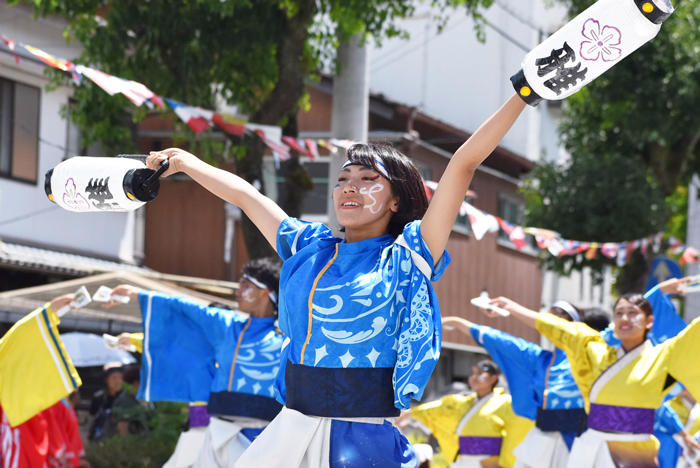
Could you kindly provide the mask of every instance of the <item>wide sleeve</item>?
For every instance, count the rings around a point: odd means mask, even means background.
[[[678,415],[668,402],[665,402],[660,408],[656,410],[654,427],[656,432],[672,435],[684,430],[684,425],[681,421]]]
[[[698,371],[698,362],[697,357],[700,356],[700,318],[697,318],[677,336],[663,343],[661,346],[667,347],[667,352],[669,353],[668,372],[671,376],[684,385],[692,395],[700,395],[700,371]]]
[[[326,226],[320,223],[314,223],[303,221],[292,217],[288,217],[282,221],[277,233],[277,252],[281,259],[285,261],[307,246],[320,240],[334,238],[330,229]]]
[[[459,421],[473,403],[473,396],[469,397],[457,395],[448,395],[438,400],[415,407],[411,409],[411,417],[422,423],[429,428],[438,441],[446,460],[450,461],[454,460],[459,450],[459,440],[456,432]]]
[[[567,355],[572,369],[572,373],[588,407],[590,390],[593,384],[600,374],[617,360],[616,350],[608,345],[598,332],[582,323],[566,321],[551,314],[539,314],[536,323],[537,330],[551,341],[557,347],[563,350]]]
[[[504,427],[505,433],[499,458],[499,466],[505,468],[511,468],[514,466],[516,459],[512,451],[521,444],[529,432],[534,426],[534,421],[518,416],[510,405],[505,405],[502,416],[504,423]]]
[[[491,357],[501,369],[507,381],[513,399],[512,404],[514,412],[520,416],[535,420],[538,405],[535,392],[533,379],[539,367],[551,360],[552,353],[544,350],[540,347],[528,341],[486,326],[472,325],[471,334],[475,341],[485,348]]]
[[[436,265],[434,257],[427,244],[423,239],[420,231],[421,221],[415,221],[406,225],[401,235],[397,239],[396,243],[405,248],[410,252],[412,260],[416,267],[432,282],[439,280],[450,263],[451,259],[447,251],[440,252],[440,257]]]
[[[226,336],[228,327],[239,328],[245,320],[235,312],[205,307],[187,300],[153,292],[140,292],[139,297],[143,318],[144,339],[141,372],[141,382],[138,398],[147,401],[172,401],[187,402],[208,400],[211,385],[215,369],[215,348]]]
[[[652,307],[654,319],[651,330],[647,337],[651,340],[654,345],[660,344],[671,338],[676,336],[687,326],[683,320],[676,312],[675,307],[671,301],[669,296],[661,291],[658,285],[648,291],[644,296],[650,303]]]

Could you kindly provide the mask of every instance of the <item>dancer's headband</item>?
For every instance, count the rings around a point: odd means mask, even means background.
[[[381,157],[377,156],[374,156],[374,163],[375,161],[377,171],[382,175],[388,180],[391,180],[385,165]],[[343,169],[351,165],[363,165],[363,164],[349,160],[347,160],[342,167]]]
[[[268,289],[269,293],[268,295],[272,303],[276,306],[277,304],[277,296],[275,292],[269,287],[262,282],[254,278],[247,274],[244,274],[242,277],[250,282],[260,289]]]
[[[579,313],[572,305],[565,301],[556,301],[552,306],[552,308],[556,307],[561,309],[565,311],[575,322],[581,322],[581,318]]]

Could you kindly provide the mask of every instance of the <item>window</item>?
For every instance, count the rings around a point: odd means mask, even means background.
[[[302,213],[305,215],[327,215],[328,191],[328,178],[329,162],[317,159],[313,162],[303,162],[304,166],[310,174],[314,183],[314,187],[311,191],[307,192],[302,204]],[[269,197],[277,202],[286,196],[284,165],[281,169],[276,169],[272,158],[265,157],[263,170],[266,193]]]
[[[0,176],[35,183],[37,182],[38,162],[39,120],[40,90],[38,88],[0,78]]]
[[[498,216],[509,223],[522,226],[524,207],[524,203],[502,195],[499,197],[498,212]],[[537,244],[533,235],[526,234],[526,240],[527,244],[525,248],[537,249]],[[499,241],[510,243],[511,242],[509,236],[502,230],[500,230],[498,236]]]

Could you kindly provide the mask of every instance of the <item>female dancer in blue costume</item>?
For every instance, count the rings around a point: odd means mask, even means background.
[[[142,377],[139,398],[148,401],[208,402],[208,406],[190,405],[190,431],[183,433],[175,452],[167,466],[205,468],[231,468],[248,446],[277,415],[283,406],[276,400],[273,383],[279,368],[283,337],[277,333],[275,325],[280,269],[280,263],[272,258],[251,260],[244,265],[236,296],[241,314],[234,311],[204,306],[181,297],[144,290],[128,285],[117,286],[111,294],[126,296],[139,301],[143,315],[144,335],[129,338],[143,353]],[[111,307],[121,303],[114,300],[104,306]],[[217,417],[209,419],[207,411]]]
[[[459,317],[445,317],[442,326],[453,326],[465,334],[470,334],[475,341],[485,348],[494,361],[500,366],[506,378],[512,397],[513,410],[520,416],[536,421],[536,427],[531,430],[521,445],[513,451],[516,457],[515,468],[556,468],[566,466],[569,453],[575,438],[586,428],[586,416],[583,398],[573,377],[565,352],[557,348],[552,352],[528,341],[486,326],[481,326]],[[560,300],[548,312],[567,321],[581,322],[580,312],[570,304]]]
[[[171,166],[166,175],[181,171],[218,196],[242,208],[284,260],[280,285],[279,324],[286,336],[276,387],[277,397],[286,407],[237,462],[236,467],[295,468],[353,466],[412,467],[416,465],[414,449],[391,423],[413,398],[419,399],[439,357],[441,328],[438,304],[430,282],[439,278],[450,260],[444,248],[476,168],[493,151],[526,105],[515,95],[471,136],[452,157],[429,207],[419,173],[408,157],[389,147],[357,144],[348,150],[348,161],[339,174],[333,196],[337,218],[345,233],[345,239],[335,238],[328,227],[287,217],[283,210],[242,178],[210,166],[181,149],[170,149],[150,154],[147,166],[156,167],[167,158]]]

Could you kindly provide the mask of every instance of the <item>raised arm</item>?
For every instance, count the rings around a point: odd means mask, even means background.
[[[433,254],[434,260],[437,264],[446,246],[449,235],[477,167],[489,156],[512,126],[526,105],[517,95],[513,95],[501,108],[484,123],[477,130],[454,154],[440,180],[439,184],[421,224],[421,234]]]
[[[511,313],[511,315],[528,326],[536,329],[536,321],[539,314],[538,312],[531,310],[505,297],[499,297],[492,300],[491,304],[506,310]],[[487,315],[497,316],[492,312]]]
[[[147,159],[147,166],[152,169],[158,168],[163,160],[170,159],[170,168],[165,172],[165,176],[178,172],[184,172],[205,188],[217,196],[241,208],[262,233],[274,249],[276,249],[277,232],[281,223],[288,215],[273,201],[259,192],[248,182],[232,173],[216,168],[202,161],[195,156],[183,150],[176,148],[171,148],[158,152],[152,152]]]

